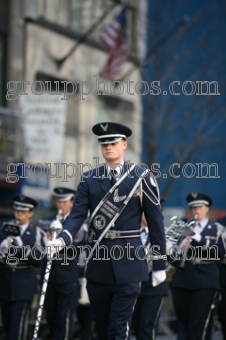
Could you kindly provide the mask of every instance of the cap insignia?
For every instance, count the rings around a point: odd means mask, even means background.
[[[194,193],[193,191],[192,196],[193,198],[197,198],[198,193]]]
[[[105,125],[105,126],[101,124],[100,125],[103,131],[107,131],[108,129],[108,124]]]

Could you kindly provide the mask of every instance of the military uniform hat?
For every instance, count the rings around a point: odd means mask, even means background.
[[[54,193],[54,197],[56,198],[56,200],[61,202],[69,200],[74,199],[76,191],[72,189],[61,187],[57,187],[53,189]]]
[[[14,202],[13,207],[15,210],[24,211],[28,211],[33,209],[38,205],[36,201],[33,199],[29,197],[22,195],[20,195],[13,197],[13,199]]]
[[[94,134],[98,136],[97,138],[99,143],[102,144],[107,144],[114,143],[122,139],[125,139],[131,135],[132,135],[132,130],[128,127],[124,125],[118,123],[112,122],[103,122],[97,124],[93,126],[92,130]]]
[[[192,193],[188,195],[186,199],[188,203],[189,207],[196,207],[204,205],[209,206],[213,205],[212,204],[212,199],[207,195],[203,193],[199,193],[193,192]]]

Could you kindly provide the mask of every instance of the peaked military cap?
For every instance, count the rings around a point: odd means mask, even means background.
[[[13,199],[14,202],[13,207],[15,210],[24,211],[28,211],[35,208],[38,205],[36,201],[33,199],[29,197],[22,195],[17,195],[19,196],[15,196]]]
[[[93,126],[92,130],[94,134],[98,136],[97,138],[99,143],[102,144],[108,144],[116,142],[122,139],[122,138],[125,139],[131,135],[132,135],[132,130],[128,127],[124,125],[118,123],[112,122],[103,122],[97,124]]]
[[[212,204],[212,199],[207,195],[203,193],[199,193],[193,192],[186,197],[189,207],[195,207],[204,205],[211,206]]]
[[[72,189],[61,187],[57,187],[53,189],[54,193],[54,197],[55,197],[57,201],[61,201],[61,202],[69,200],[74,199],[76,191]]]

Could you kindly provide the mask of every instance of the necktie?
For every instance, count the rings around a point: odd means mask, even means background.
[[[197,225],[200,231],[202,228],[202,227],[200,223],[197,224]]]
[[[110,172],[111,176],[111,181],[110,179],[111,185],[111,186],[115,186],[113,185],[118,181],[116,179],[117,175],[117,171],[112,169]]]
[[[195,232],[199,234],[201,233],[202,229],[202,227],[200,223],[197,223],[194,229],[194,233]]]

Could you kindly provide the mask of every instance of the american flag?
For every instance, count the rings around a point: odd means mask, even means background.
[[[126,18],[126,12],[127,6],[123,6],[123,7],[117,15],[113,20],[104,30],[101,34],[100,38],[102,42],[106,47],[109,51],[109,55],[105,65],[99,74],[101,78],[106,79],[111,79],[115,76],[121,72],[122,66],[125,61],[127,57],[127,46],[125,38]]]

